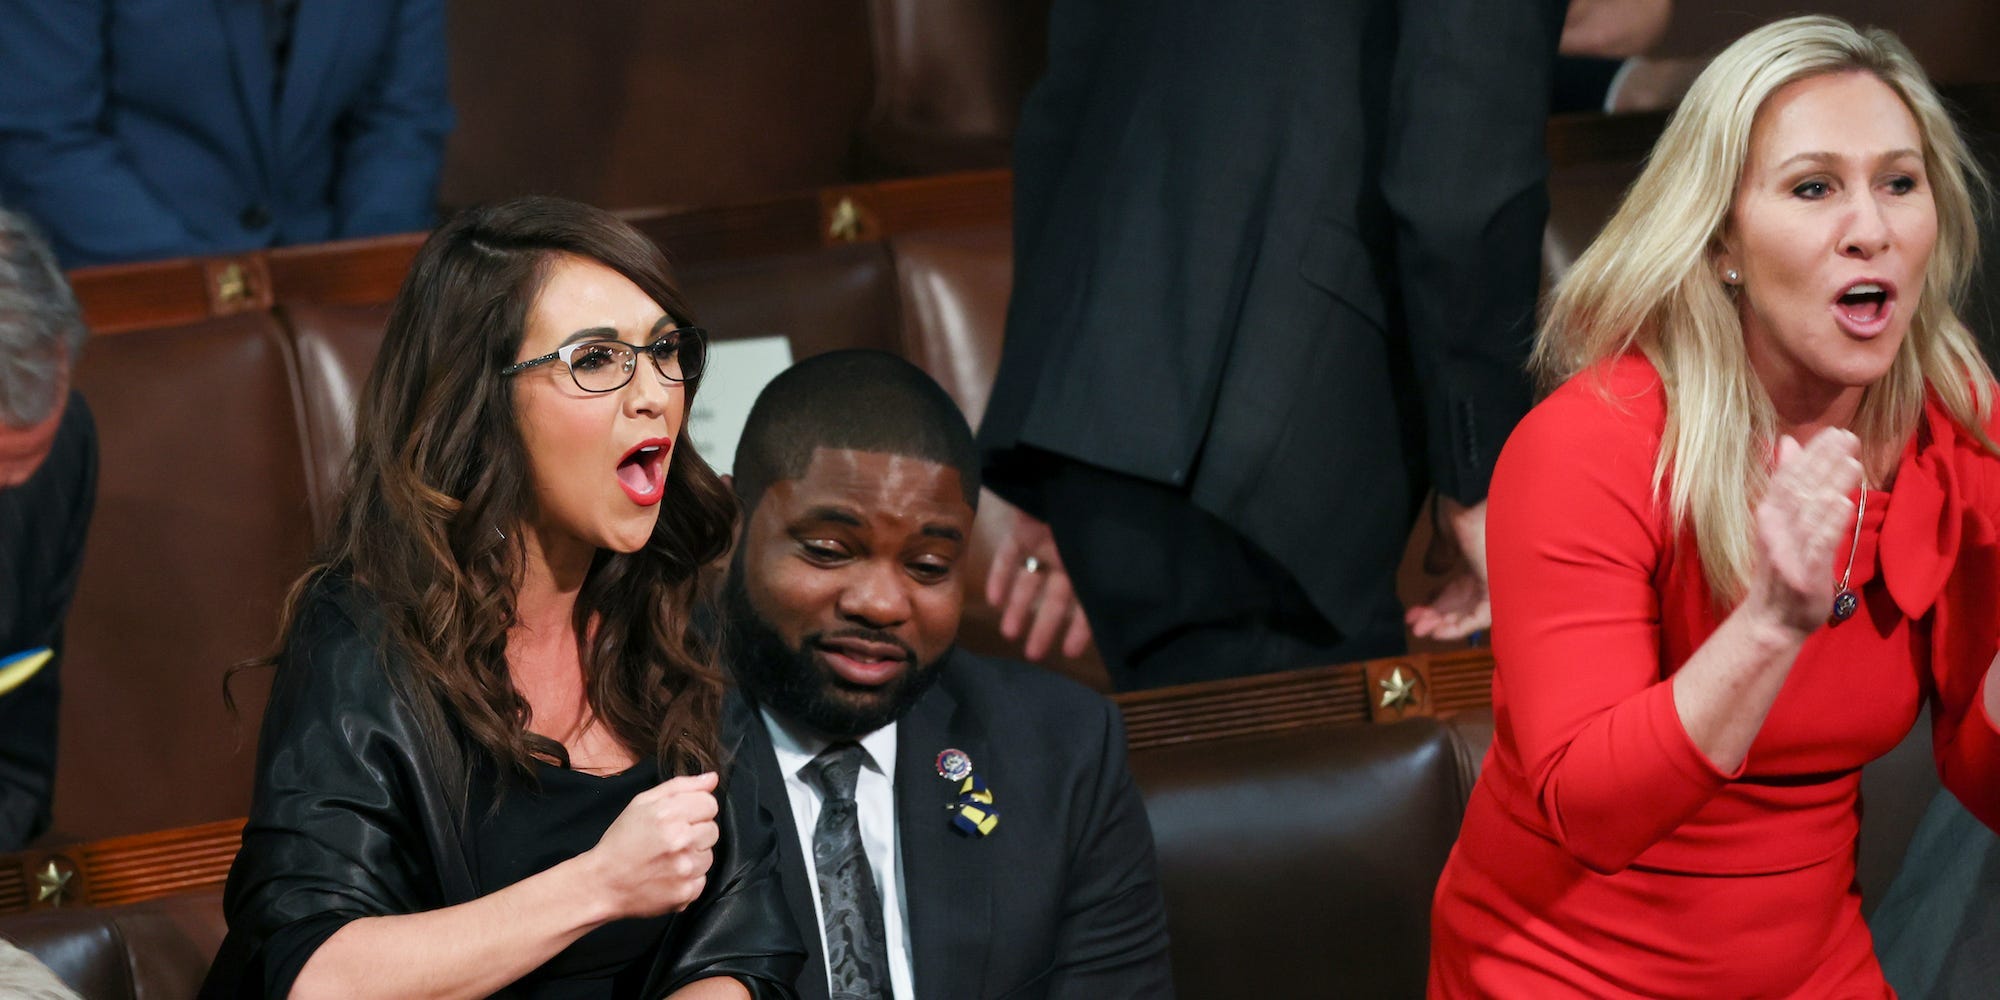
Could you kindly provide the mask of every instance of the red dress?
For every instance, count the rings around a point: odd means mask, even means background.
[[[1569,381],[1527,416],[1506,445],[1491,485],[1488,532],[1493,610],[1495,736],[1434,900],[1431,997],[1888,997],[1854,887],[1860,767],[1894,747],[1914,724],[1924,699],[1934,699],[1934,737],[1942,780],[1988,825],[2000,827],[2000,734],[1981,707],[1981,682],[2000,639],[2000,464],[1932,403],[1888,490],[1870,490],[1851,582],[1862,603],[1854,618],[1808,638],[1741,769],[1723,774],[1696,748],[1681,725],[1667,680],[1724,618],[1709,598],[1691,536],[1676,538],[1651,482],[1666,412],[1662,384],[1649,363],[1634,355]]]

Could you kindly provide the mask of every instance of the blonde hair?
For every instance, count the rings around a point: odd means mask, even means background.
[[[1907,440],[1920,420],[1926,391],[1934,392],[1953,417],[1991,447],[1982,428],[1992,407],[1992,376],[1958,313],[1977,255],[1975,192],[1985,193],[1987,183],[1918,63],[1892,34],[1878,29],[1861,31],[1833,17],[1807,16],[1778,21],[1743,36],[1713,61],[1691,87],[1616,213],[1555,290],[1530,363],[1550,387],[1610,358],[1638,349],[1658,371],[1666,392],[1667,420],[1653,478],[1656,496],[1664,489],[1675,532],[1693,528],[1710,592],[1728,605],[1742,598],[1755,560],[1753,507],[1766,486],[1778,422],[1773,404],[1750,367],[1737,307],[1712,266],[1746,161],[1755,116],[1775,91],[1804,78],[1864,71],[1891,87],[1917,122],[1939,227],[1912,325],[1886,375],[1866,390],[1852,427],[1868,456]]]

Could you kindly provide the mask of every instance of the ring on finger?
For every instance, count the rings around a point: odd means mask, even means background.
[[[1022,570],[1029,574],[1038,574],[1043,571],[1045,564],[1037,557],[1033,555],[1029,555],[1022,561]]]

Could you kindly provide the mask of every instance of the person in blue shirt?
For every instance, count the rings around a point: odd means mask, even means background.
[[[444,142],[450,126],[442,0],[0,0],[0,202],[40,223],[65,267],[217,253],[430,228]]]

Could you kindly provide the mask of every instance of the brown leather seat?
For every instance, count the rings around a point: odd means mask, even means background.
[[[290,331],[300,370],[300,390],[304,430],[310,449],[309,469],[315,501],[315,534],[323,539],[335,518],[347,460],[353,447],[355,407],[382,341],[389,310],[388,305],[295,305],[282,306],[280,313]]]
[[[1133,752],[1131,764],[1154,828],[1168,912],[1176,991],[1185,997],[1422,996],[1427,968],[1431,893],[1458,829],[1473,778],[1461,763],[1484,752],[1484,744],[1463,745],[1485,731],[1477,724],[1463,730],[1422,717],[1393,724],[1298,729],[1269,736],[1153,747]]]
[[[892,240],[905,333],[906,356],[936,378],[976,426],[983,414],[999,363],[1012,276],[1011,233],[1003,227],[981,227],[901,235]]]
[[[41,910],[0,916],[0,936],[34,955],[87,1000],[185,1000],[195,995],[225,933],[220,890],[164,897],[119,907]]]
[[[242,719],[232,718],[222,705],[223,675],[231,665],[268,652],[274,644],[278,607],[311,550],[311,504],[294,387],[298,369],[283,332],[268,313],[246,313],[174,329],[98,338],[88,346],[75,379],[96,415],[101,449],[99,493],[79,589],[68,624],[54,834],[88,838],[192,824],[247,812],[256,730],[265,697],[264,678],[250,673],[236,686]]]
[[[875,55],[874,106],[862,134],[862,169],[871,176],[890,176],[981,168],[1006,163],[1023,99],[1043,71],[1049,0],[871,0]]]
[[[1419,996],[1424,979],[1430,890],[1455,837],[1472,777],[1465,762],[1478,760],[1491,725],[1481,711],[1442,722],[1424,717],[1389,725],[1307,726],[1267,735],[1145,745],[1132,752],[1131,763],[1154,827],[1169,915],[1174,970],[1180,995],[1190,997],[1293,996],[1316,991],[1343,996]],[[29,950],[89,998],[190,997],[224,935],[220,887],[114,907],[43,910],[0,915],[0,935]],[[1202,689],[1226,695],[1229,683]]]
[[[550,4],[536,0],[458,0],[449,6],[448,31],[458,125],[449,143],[441,194],[446,204],[463,205],[528,192],[560,194],[606,207],[715,204],[845,181],[856,130],[869,111],[873,78],[870,28],[863,0],[795,0],[757,4],[658,3],[641,0],[597,0],[584,4]]]
[[[448,18],[451,82],[459,114],[442,177],[442,201],[457,206],[529,192],[560,194],[611,208],[712,205],[872,178],[1006,165],[1020,104],[1042,67],[1048,0],[799,0],[746,4],[668,4],[629,0],[554,5],[533,0],[456,0]]]
[[[900,352],[903,348],[892,265],[887,249],[881,243],[860,243],[810,250],[687,265],[676,276],[699,321],[719,340],[779,335],[788,339],[794,360],[837,349],[864,348]]]

